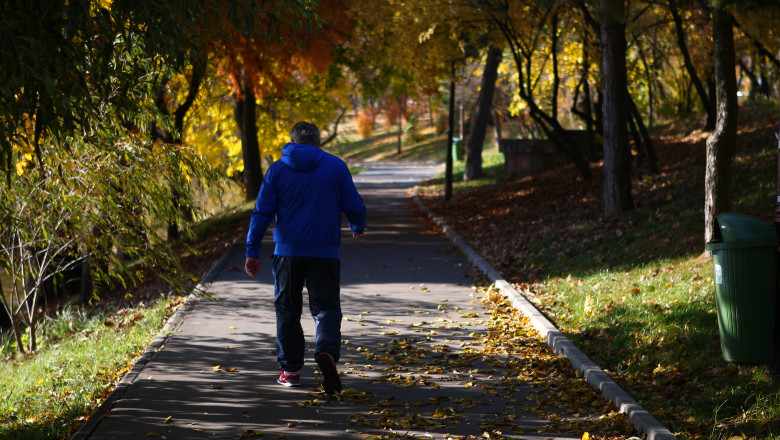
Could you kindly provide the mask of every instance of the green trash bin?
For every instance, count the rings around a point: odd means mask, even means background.
[[[777,239],[776,229],[748,216],[731,213],[725,213],[718,216],[714,240],[706,245],[707,250],[712,251],[719,328],[722,353],[725,360],[732,363],[751,365],[774,362],[775,314],[775,290]]]
[[[454,160],[457,161],[461,159],[461,148],[462,139],[458,137],[454,137],[453,139],[452,137],[452,155]]]

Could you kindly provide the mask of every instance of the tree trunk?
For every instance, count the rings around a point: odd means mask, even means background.
[[[574,96],[572,103],[571,112],[585,122],[588,142],[587,143],[588,148],[584,153],[588,159],[593,160],[598,156],[595,139],[594,126],[596,122],[593,115],[593,106],[588,78],[589,74],[590,64],[588,50],[589,39],[588,38],[589,32],[584,32],[582,38],[582,68],[579,84],[575,87]],[[583,90],[582,109],[578,108],[580,88]]]
[[[558,65],[558,41],[559,37],[558,30],[558,16],[557,12],[551,17],[551,45],[553,74],[552,93],[552,104],[551,115],[554,119],[558,119],[558,99],[560,80]]]
[[[630,152],[628,144],[627,117],[629,110],[627,84],[625,25],[625,0],[603,0],[600,7],[602,64],[604,87],[604,114],[603,118],[604,134],[604,181],[605,215],[609,218],[633,209],[633,201],[631,193],[630,164]]]
[[[399,95],[398,100],[399,113],[398,118],[397,150],[397,154],[401,155],[402,150],[402,145],[403,123],[403,118],[404,108],[403,110],[404,97]]]
[[[705,206],[705,242],[711,241],[715,230],[715,221],[718,215],[730,209],[731,163],[736,141],[738,111],[733,26],[733,19],[730,13],[722,7],[713,7],[712,15],[717,111],[717,120],[715,129],[708,139],[706,145]]]
[[[501,118],[499,112],[494,110],[492,115],[493,121],[493,127],[494,139],[495,143],[494,146],[496,149],[500,148],[502,137],[502,133]]]
[[[647,127],[648,125],[651,129],[653,125],[654,90],[654,77],[652,74],[653,71],[648,64],[644,49],[642,47],[640,40],[634,34],[634,39],[637,43],[638,52],[644,68],[647,84],[647,90],[648,122]],[[655,56],[653,60],[655,63]],[[635,104],[633,107],[636,108]]]
[[[12,314],[11,317],[11,322],[15,340],[16,342],[18,353],[22,354],[26,352],[22,338],[22,334],[21,323],[19,322],[19,318]]]
[[[501,49],[494,47],[490,47],[488,51],[485,67],[481,83],[480,93],[478,99],[476,112],[471,127],[471,132],[467,149],[467,155],[464,176],[464,180],[473,180],[482,177],[482,153],[488,122],[489,122],[497,75],[497,70],[502,57],[502,53]]]
[[[636,150],[636,164],[637,168],[641,168],[644,163],[645,157],[645,152],[643,144],[643,140],[640,135],[637,127],[636,122],[632,114],[631,117],[627,117],[630,137],[634,142],[634,146]]]
[[[643,153],[647,156],[648,162],[648,170],[650,174],[658,174],[658,163],[651,136],[633,99],[629,95],[628,101],[631,117],[636,123],[642,141]]]
[[[91,265],[92,258],[88,257],[85,257],[80,268],[81,273],[79,303],[86,303],[92,299],[94,291],[94,283],[92,275],[92,263]]]
[[[676,0],[669,0],[669,8],[675,24],[678,45],[683,56],[684,64],[691,80],[699,96],[703,107],[706,113],[707,118],[704,130],[709,131],[713,130],[715,126],[716,113],[715,104],[712,98],[712,94],[708,94],[703,84],[696,71],[688,50],[685,31],[683,25],[679,12]]]
[[[455,114],[455,66],[453,62],[452,67],[452,75],[450,87],[450,93],[448,121],[448,135],[446,143],[445,177],[444,200],[448,201],[452,199],[453,171],[453,157],[452,150],[454,130]]]
[[[436,125],[435,120],[432,103],[431,102],[431,98],[429,97],[427,101],[427,107],[429,115],[429,127],[434,128],[435,128]]]
[[[188,88],[188,93],[184,101],[171,113],[165,98],[165,86],[170,79],[166,77],[162,80],[155,101],[158,110],[165,115],[173,118],[173,132],[168,132],[157,126],[153,126],[153,132],[156,137],[166,143],[175,144],[183,144],[184,122],[186,115],[193,105],[196,99],[206,73],[207,63],[207,58],[203,57],[194,60],[193,68]],[[182,207],[180,202],[184,196],[180,193],[187,190],[180,188],[172,188],[173,202],[185,220],[191,220],[193,215],[189,207]],[[167,227],[167,239],[172,242],[180,239],[179,222],[171,221]]]
[[[251,201],[257,198],[263,178],[259,144],[257,136],[256,119],[256,109],[254,93],[252,89],[246,82],[246,77],[243,77],[241,86],[242,96],[236,96],[235,110],[235,114],[242,146],[242,151],[244,167],[243,177],[244,179],[246,200]]]
[[[459,134],[458,139],[462,142],[464,138],[465,135],[464,130],[465,125],[464,120],[464,104],[463,99],[459,99],[459,121],[458,125],[459,129]],[[455,160],[459,160],[461,158],[455,158]]]
[[[29,339],[28,352],[32,354],[36,352],[37,348],[37,328],[38,310],[40,299],[42,286],[40,287],[34,287],[35,290],[31,298],[26,298],[26,301],[32,300],[32,304],[28,309],[28,316],[29,320],[28,323]]]

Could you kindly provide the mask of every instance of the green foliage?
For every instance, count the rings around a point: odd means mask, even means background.
[[[140,280],[145,267],[176,268],[177,260],[157,232],[160,224],[182,222],[182,212],[194,211],[190,189],[193,178],[208,188],[215,176],[189,148],[150,143],[146,130],[154,126],[170,130],[172,120],[159,114],[153,103],[159,79],[184,66],[193,49],[193,22],[204,16],[201,2],[157,2],[148,5],[130,1],[79,0],[61,3],[49,2],[5,7],[0,37],[5,42],[0,57],[4,77],[0,89],[0,125],[3,129],[0,168],[5,174],[5,196],[0,202],[0,264],[16,280],[7,287],[12,296],[0,298],[4,311],[14,319],[18,349],[24,350],[22,340],[27,337],[29,351],[36,351],[36,319],[44,285],[64,271],[88,260],[98,288]]]
[[[71,136],[109,140],[121,125],[105,119],[108,107],[126,128],[140,122],[139,115],[150,114],[148,97],[154,85],[155,75],[164,66],[182,66],[184,49],[191,41],[182,24],[200,12],[196,2],[156,2],[152,5],[129,1],[106,2],[95,0],[76,0],[65,2],[20,3],[3,7],[4,24],[0,30],[0,38],[4,43],[0,56],[0,64],[3,68],[3,79],[0,83],[0,125],[4,134],[0,139],[4,161],[0,161],[1,170],[11,171],[15,153],[32,150],[41,157],[40,142],[51,139],[67,149]]]
[[[11,298],[0,297],[0,303],[15,322],[30,329],[30,351],[35,351],[35,323],[45,282],[83,261],[88,261],[98,290],[119,283],[126,286],[142,279],[146,267],[155,267],[162,273],[168,270],[176,271],[178,258],[158,231],[161,224],[180,221],[181,206],[193,207],[189,181],[195,177],[208,185],[216,176],[189,148],[145,141],[142,137],[129,135],[108,145],[78,143],[84,139],[73,139],[70,148],[49,148],[36,167],[22,166],[11,181],[12,189],[0,203],[0,217],[4,220],[0,232],[0,257],[13,280]]]

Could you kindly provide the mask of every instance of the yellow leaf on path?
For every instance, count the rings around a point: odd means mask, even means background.
[[[172,422],[173,420],[172,416],[169,416],[162,422],[167,424]]]
[[[162,437],[162,434],[158,432],[156,432],[152,431],[154,432],[149,432],[147,433],[147,437]]]

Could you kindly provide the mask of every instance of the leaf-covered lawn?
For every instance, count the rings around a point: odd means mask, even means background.
[[[505,179],[489,185],[463,187],[449,203],[442,202],[440,185],[423,188],[423,201],[459,233],[470,245],[560,327],[574,342],[680,438],[703,438],[741,435],[767,438],[780,433],[780,408],[775,387],[764,366],[731,366],[721,358],[711,261],[703,257],[703,217],[704,135],[684,139],[660,138],[655,141],[661,172],[650,177],[641,166],[634,169],[634,198],[637,209],[619,218],[603,218],[601,164],[593,164],[594,179],[583,181],[571,166],[519,179]],[[753,120],[752,128],[741,130],[733,166],[732,210],[771,223],[774,211],[777,156],[773,120]]]

